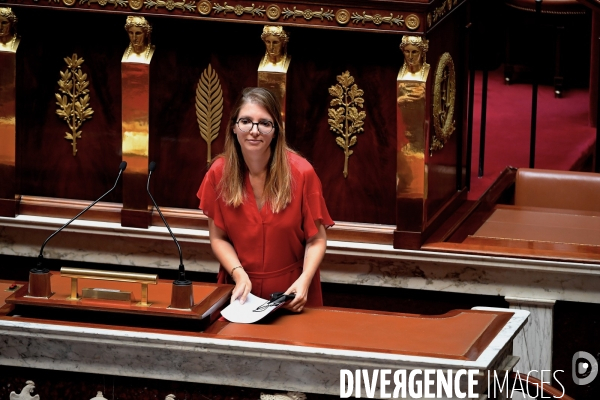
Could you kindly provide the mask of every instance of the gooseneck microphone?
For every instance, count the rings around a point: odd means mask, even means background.
[[[149,165],[149,171],[147,183],[147,191],[154,206],[158,212],[164,224],[168,230],[176,245],[178,250],[180,260],[179,269],[179,275],[178,279],[173,282],[174,285],[184,286],[185,285],[190,285],[193,283],[185,277],[185,269],[184,267],[181,248],[178,242],[169,225],[163,215],[158,205],[155,201],[149,189],[150,179],[153,172],[156,168],[156,162],[152,161]]]
[[[84,209],[74,217],[53,233],[45,240],[41,247],[38,257],[37,266],[29,272],[40,274],[49,272],[49,270],[43,267],[43,252],[44,248],[49,241],[51,239],[55,236],[75,220],[87,211],[107,195],[114,190],[123,172],[127,166],[127,161],[122,161],[119,167],[119,172],[113,187],[92,203]]]

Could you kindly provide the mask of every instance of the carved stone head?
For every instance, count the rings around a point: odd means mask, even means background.
[[[274,64],[277,64],[285,60],[287,53],[287,44],[289,40],[289,36],[287,32],[283,30],[283,26],[273,26],[265,25],[261,37],[266,47],[266,56],[269,61]]]
[[[16,34],[17,18],[10,7],[0,7],[0,42],[4,44],[11,40]]]
[[[125,28],[128,34],[130,41],[132,51],[139,55],[144,52],[150,43],[150,38],[152,27],[144,17],[136,16],[128,16],[126,21]]]
[[[403,53],[406,67],[413,73],[419,71],[425,62],[426,60],[426,53],[428,50],[428,41],[419,36],[412,36],[404,35],[400,47],[400,48]]]

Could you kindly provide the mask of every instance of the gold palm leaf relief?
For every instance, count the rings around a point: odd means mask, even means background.
[[[207,142],[207,163],[211,161],[211,147],[212,143],[217,137],[219,133],[221,123],[223,107],[223,99],[221,86],[218,76],[210,64],[209,64],[202,74],[197,86],[196,93],[196,114],[201,136]]]

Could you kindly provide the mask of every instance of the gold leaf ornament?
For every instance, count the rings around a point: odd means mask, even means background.
[[[355,135],[364,131],[364,119],[367,117],[365,111],[359,111],[358,108],[364,108],[363,90],[359,89],[349,71],[347,71],[337,77],[338,84],[329,88],[329,93],[333,98],[330,102],[330,107],[337,107],[328,109],[328,122],[330,126],[330,130],[337,134],[336,142],[344,151],[345,159],[343,173],[345,179],[348,175],[348,165],[349,157],[355,152],[349,148],[357,144],[357,137]]]
[[[89,104],[90,99],[88,86],[87,75],[80,69],[85,59],[77,57],[77,53],[72,55],[74,56],[63,58],[69,68],[64,71],[59,71],[61,79],[58,81],[59,93],[55,94],[58,108],[56,111],[57,115],[67,122],[71,132],[66,132],[64,138],[72,141],[73,157],[77,155],[77,139],[82,138],[82,131],[79,130],[84,121],[92,117],[93,111]]]
[[[207,142],[207,163],[211,162],[211,144],[217,137],[219,133],[222,116],[223,106],[223,99],[221,86],[218,76],[209,64],[202,74],[197,86],[196,93],[196,114],[201,136]]]

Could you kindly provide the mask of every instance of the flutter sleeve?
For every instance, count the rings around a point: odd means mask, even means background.
[[[320,180],[313,168],[311,168],[304,173],[303,204],[303,227],[306,240],[318,233],[318,229],[314,221],[319,220],[321,224],[328,228],[334,225],[334,221],[330,217],[323,195],[322,186]]]
[[[197,193],[197,196],[200,201],[199,207],[205,215],[213,220],[216,226],[225,231],[225,226],[218,198],[217,185],[219,181],[216,171],[217,167],[214,163],[206,174]]]

